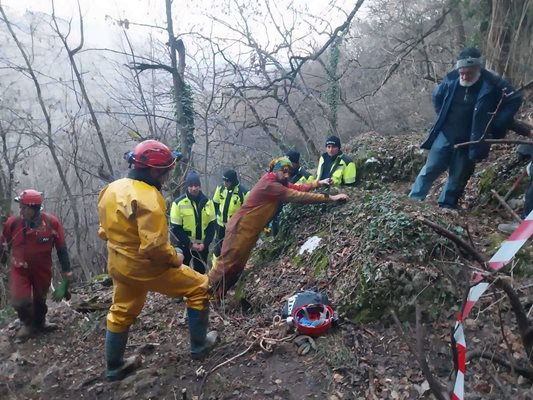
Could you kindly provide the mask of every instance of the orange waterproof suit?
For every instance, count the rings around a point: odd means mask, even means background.
[[[241,208],[231,217],[226,226],[226,234],[221,251],[221,255],[217,259],[208,276],[211,289],[219,298],[236,283],[240,276],[261,232],[266,224],[272,219],[281,203],[322,203],[333,202],[326,193],[304,193],[319,186],[317,181],[306,184],[296,185],[290,183],[286,186],[277,181],[275,173],[269,172],[264,175],[252,189]]]

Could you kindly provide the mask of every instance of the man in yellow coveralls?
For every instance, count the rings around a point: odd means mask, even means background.
[[[120,380],[140,365],[140,359],[136,356],[124,359],[129,328],[142,310],[148,291],[155,291],[171,297],[186,297],[192,359],[198,359],[204,357],[216,341],[216,332],[207,333],[209,308],[208,299],[208,281],[207,277],[182,264],[183,255],[177,252],[169,242],[165,200],[160,191],[176,162],[176,156],[166,145],[154,140],[147,140],[138,144],[133,152],[127,153],[127,159],[133,167],[128,176],[110,183],[99,193],[98,206],[100,226],[99,237],[107,241],[108,257],[108,271],[113,280],[113,294],[112,305],[107,316],[107,326],[105,349],[107,366],[106,375],[109,380]]]

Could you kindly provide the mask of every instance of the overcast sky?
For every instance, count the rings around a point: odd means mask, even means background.
[[[122,19],[126,18],[130,21],[146,24],[164,26],[165,16],[165,5],[164,0],[79,0],[84,20],[84,25],[86,32],[85,38],[88,46],[117,48],[119,44],[115,35],[110,34],[115,29],[112,22],[108,17],[115,19]],[[52,13],[52,0],[0,0],[8,11],[22,14],[26,11]],[[76,0],[54,0],[56,15],[67,20],[72,20],[75,27],[78,20],[78,5]],[[187,19],[194,20],[194,13],[198,14],[197,2],[187,1],[188,5],[186,10],[182,8],[182,13],[188,15]],[[132,36],[147,35],[154,32],[148,28],[131,29]],[[78,30],[73,28],[73,38]]]
[[[147,19],[153,20],[154,16],[152,12],[156,11],[156,16],[161,9],[164,13],[164,2],[161,0],[80,0],[80,3],[84,17],[89,22],[104,22],[106,14],[115,17],[121,17],[126,16],[130,19],[139,21]],[[51,5],[51,0],[1,0],[2,4],[7,7],[21,11],[40,11],[50,13],[52,8]],[[77,15],[77,0],[55,0],[55,5],[56,13],[60,16],[67,19]]]
[[[121,44],[117,41],[113,42],[117,35],[112,33],[116,28],[107,16],[117,19],[127,19],[132,22],[165,26],[165,0],[80,0],[86,34],[86,45],[94,47],[99,47],[103,46],[117,48]],[[197,31],[201,28],[211,25],[206,15],[219,15],[227,20],[231,19],[231,15],[224,15],[219,11],[222,2],[233,3],[229,0],[175,0],[173,7],[175,26],[175,32],[187,32],[191,29]],[[329,5],[333,1],[321,0],[271,0],[270,4],[275,6],[282,14],[286,4],[293,3],[295,7],[308,8],[310,13],[326,18],[334,26],[342,23],[345,17],[342,13],[331,11]],[[25,11],[43,12],[50,15],[52,0],[0,0],[9,12],[15,12],[22,15]],[[55,0],[55,9],[58,16],[67,20],[72,19],[74,24],[73,31],[77,31],[76,26],[78,13],[76,0]],[[150,34],[164,37],[165,33],[145,27],[130,27],[130,35],[140,37],[146,37]],[[339,7],[349,12],[355,2],[348,0],[337,0],[333,2]],[[266,34],[260,32],[261,27],[252,25],[250,29],[259,29],[255,34],[256,38]],[[257,0],[250,0],[251,4],[264,3]],[[223,29],[219,26],[214,29]]]

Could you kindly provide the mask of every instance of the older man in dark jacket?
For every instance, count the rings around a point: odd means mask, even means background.
[[[439,206],[447,208],[456,208],[459,200],[469,179],[474,171],[476,162],[485,159],[488,155],[491,145],[484,143],[472,144],[464,147],[454,148],[456,144],[478,140],[484,136],[488,138],[502,138],[521,104],[522,98],[509,83],[494,73],[482,67],[482,60],[480,50],[473,48],[467,48],[460,53],[454,70],[449,73],[434,91],[432,99],[437,118],[421,148],[430,150],[425,164],[414,183],[409,196],[419,200],[424,200],[436,178],[448,169],[449,176],[438,200]]]

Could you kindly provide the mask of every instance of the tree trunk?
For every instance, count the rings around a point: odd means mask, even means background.
[[[176,118],[176,135],[181,147],[183,158],[182,162],[188,163],[191,155],[192,144],[189,144],[187,132],[185,125],[183,107],[183,94],[185,59],[185,54],[183,42],[176,40],[173,28],[172,11],[172,0],[165,0],[166,7],[167,27],[168,37],[170,49],[170,55],[172,72],[174,101]],[[179,69],[178,66],[178,49],[179,51]]]

